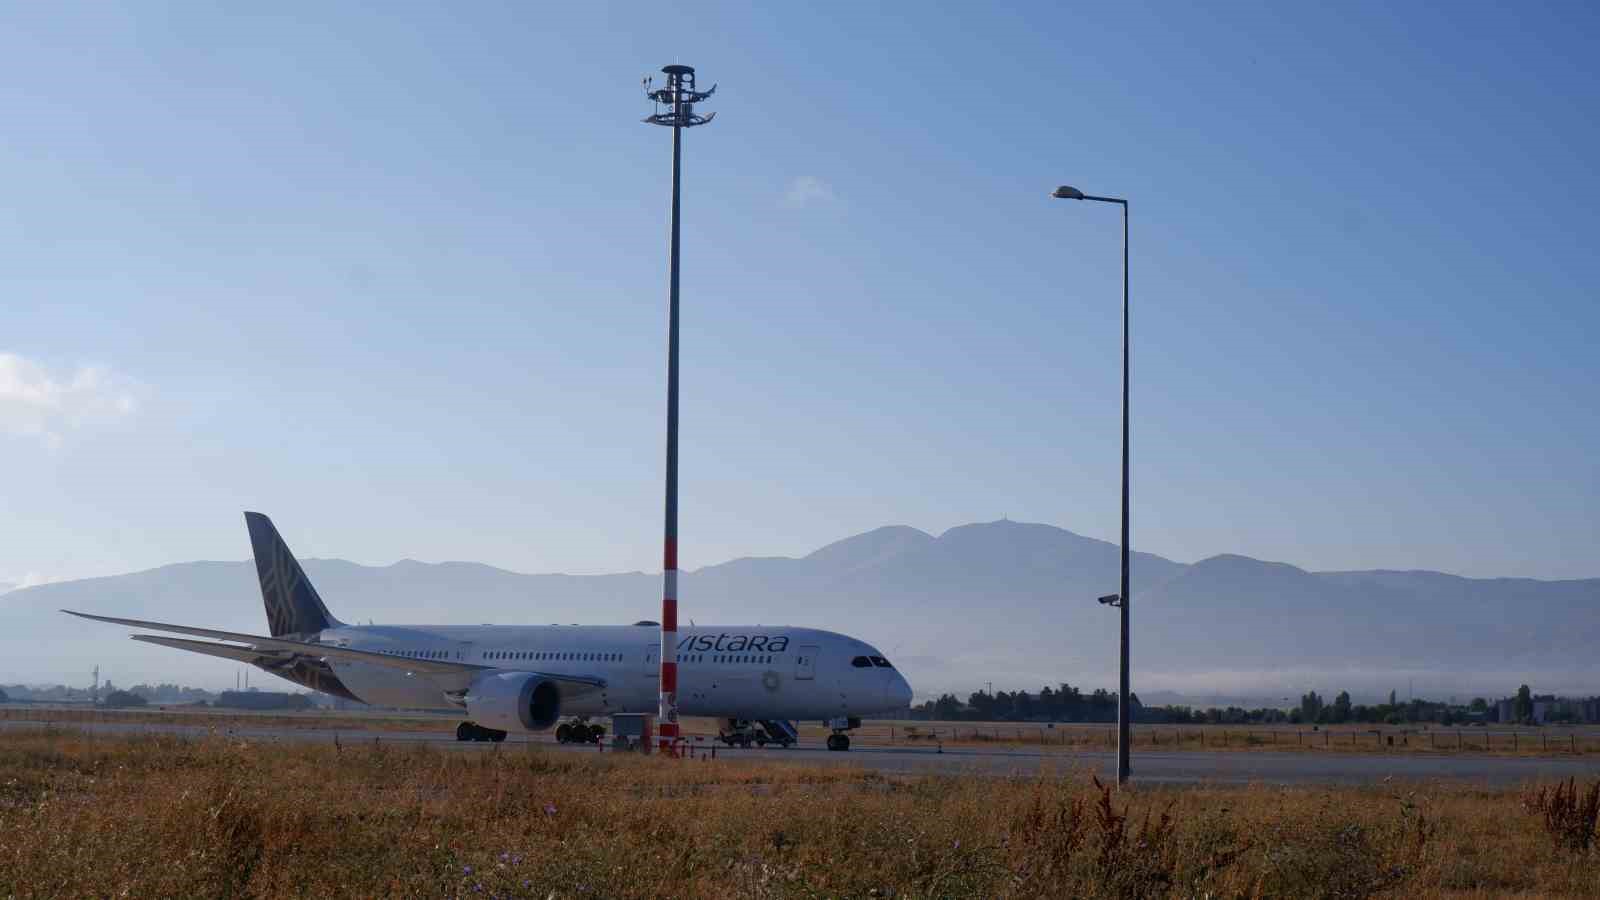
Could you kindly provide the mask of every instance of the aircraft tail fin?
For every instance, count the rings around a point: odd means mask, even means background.
[[[268,517],[260,513],[245,512],[246,520],[271,635],[275,637],[292,634],[310,634],[342,625],[330,612]]]

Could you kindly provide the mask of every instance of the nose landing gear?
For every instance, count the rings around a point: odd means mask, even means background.
[[[848,731],[860,727],[861,722],[859,718],[854,716],[831,719],[825,723],[832,731],[826,742],[827,749],[831,751],[848,751],[850,746]]]

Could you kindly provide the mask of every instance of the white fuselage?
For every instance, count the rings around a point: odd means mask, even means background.
[[[817,720],[888,713],[908,707],[912,688],[871,645],[842,634],[805,628],[739,626],[681,628],[678,633],[679,691],[678,708],[681,715],[747,719]],[[320,642],[387,654],[463,662],[501,670],[604,679],[606,687],[563,703],[563,715],[655,714],[658,702],[660,631],[656,626],[572,626],[347,626],[321,631]],[[373,705],[458,710],[431,681],[397,669],[366,662],[330,661],[335,674],[352,693]]]

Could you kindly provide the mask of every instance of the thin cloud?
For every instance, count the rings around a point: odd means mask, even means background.
[[[23,575],[20,580],[8,586],[0,583],[0,594],[13,590],[22,590],[28,588],[56,582],[63,579],[35,572],[30,572]]]
[[[819,177],[811,175],[803,175],[795,178],[790,184],[783,198],[782,205],[790,209],[803,209],[833,203],[837,198],[831,185]]]
[[[60,446],[66,433],[91,425],[113,422],[128,418],[139,410],[134,381],[103,366],[81,365],[67,373],[52,372],[42,365],[17,354],[0,352],[0,432],[37,440],[50,449]]]

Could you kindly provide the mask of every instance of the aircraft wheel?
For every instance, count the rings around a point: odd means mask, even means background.
[[[507,732],[502,730],[490,730],[488,734],[488,740],[495,743],[499,743],[505,741],[507,737]]]
[[[476,727],[471,723],[467,722],[463,722],[458,725],[456,732],[456,739],[459,741],[469,741],[473,739],[473,733]]]
[[[831,751],[848,751],[850,742],[848,735],[842,734],[832,734],[827,739],[827,749]]]
[[[556,731],[556,737],[559,743],[566,744],[572,741],[574,736],[573,734],[574,728],[569,724],[560,724]]]

